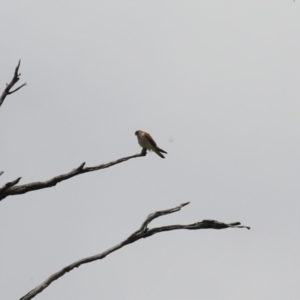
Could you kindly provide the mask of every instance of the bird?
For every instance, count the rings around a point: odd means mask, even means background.
[[[166,158],[165,157],[162,153],[168,154],[167,153],[167,152],[159,148],[156,144],[156,143],[151,136],[151,135],[146,132],[139,130],[138,129],[135,133],[135,134],[137,137],[139,145],[142,147],[144,152],[146,152],[146,150],[153,151],[159,156],[162,158]]]

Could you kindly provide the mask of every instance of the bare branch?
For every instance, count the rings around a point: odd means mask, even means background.
[[[23,87],[27,85],[27,83],[25,83],[23,84],[14,90],[9,92],[8,91],[8,95],[9,95],[17,91]]]
[[[150,222],[159,217],[163,215],[170,214],[178,211],[181,210],[182,207],[187,205],[191,202],[187,202],[182,204],[174,208],[161,211],[153,212],[155,213],[150,214],[147,218],[143,223],[141,226],[140,231],[141,231],[145,230]]]
[[[65,267],[59,271],[53,274],[43,282],[20,299],[21,300],[28,300],[33,298],[40,293],[46,288],[53,282],[72,270],[84,264],[88,263],[105,258],[105,257],[113,252],[142,238],[146,238],[160,232],[182,229],[192,230],[201,229],[214,229],[237,228],[245,228],[250,229],[250,227],[240,226],[240,222],[236,222],[228,224],[212,220],[203,220],[203,221],[188,225],[172,225],[148,229],[147,226],[151,221],[158,217],[179,211],[184,206],[189,204],[189,202],[180,205],[174,208],[169,209],[161,211],[155,212],[149,215],[143,223],[139,230],[138,230],[132,234],[126,239],[120,243],[109,249],[99,254],[81,259]]]
[[[21,179],[21,177],[20,177],[15,180],[11,182],[6,183],[0,190],[0,195],[6,191],[10,188],[16,185]]]
[[[35,182],[22,185],[16,185],[21,178],[19,178],[15,181],[6,183],[0,190],[0,201],[7,197],[7,196],[23,194],[31,191],[38,190],[55,186],[58,183],[78,175],[107,168],[134,158],[142,157],[146,155],[145,151],[138,154],[122,158],[115,161],[100,165],[92,167],[85,167],[85,162],[78,167],[67,173],[59,175],[50,179],[46,181],[40,182]]]
[[[23,84],[17,88],[15,90],[11,91],[11,88],[19,81],[21,74],[17,73],[19,72],[19,69],[21,61],[20,59],[17,66],[15,69],[14,75],[10,83],[6,85],[6,87],[3,92],[1,96],[0,97],[0,106],[2,105],[7,95],[9,95],[17,91],[26,85],[26,83]]]

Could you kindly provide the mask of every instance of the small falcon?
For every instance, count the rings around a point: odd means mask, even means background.
[[[168,154],[167,153],[167,152],[159,148],[156,144],[156,143],[150,135],[150,134],[140,130],[139,130],[135,132],[135,134],[137,137],[139,145],[146,151],[146,150],[153,151],[162,158],[166,158],[160,152]]]

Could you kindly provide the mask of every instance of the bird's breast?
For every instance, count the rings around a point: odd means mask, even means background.
[[[138,142],[141,147],[143,148],[150,149],[152,148],[150,143],[149,142],[147,138],[140,136],[138,138]]]

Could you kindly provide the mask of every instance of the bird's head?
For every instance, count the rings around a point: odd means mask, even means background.
[[[136,136],[139,136],[141,131],[139,130],[138,129],[135,133]]]

